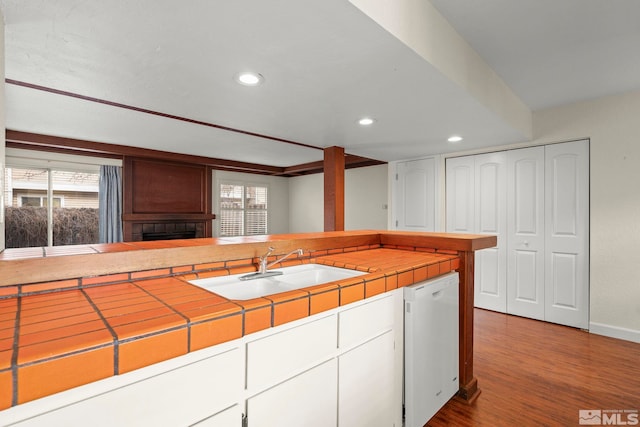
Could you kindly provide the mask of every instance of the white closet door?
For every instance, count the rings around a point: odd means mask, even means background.
[[[474,213],[475,215],[474,180],[475,176],[474,169],[474,156],[464,156],[466,157],[450,158],[446,160],[446,231],[457,233],[474,233],[475,226]]]
[[[506,239],[507,223],[506,219],[507,211],[506,198],[507,190],[506,179],[507,157],[506,151],[475,156],[475,225],[474,229],[475,233],[497,235],[497,246],[475,252],[475,306],[496,311],[505,312],[507,297],[506,281],[507,275],[507,258]]]
[[[543,320],[545,307],[544,284],[544,252],[545,246],[544,219],[544,146],[508,151],[507,191],[508,203],[508,236],[507,313]]]
[[[587,140],[546,146],[545,157],[546,239],[545,320],[579,328],[588,328],[589,310],[589,288],[588,265],[589,235],[589,149]]]
[[[436,176],[436,164],[434,158],[423,159],[398,163],[397,167],[396,192],[398,198],[397,205],[396,228],[400,230],[419,231],[435,231],[436,223],[436,186],[435,182]]]

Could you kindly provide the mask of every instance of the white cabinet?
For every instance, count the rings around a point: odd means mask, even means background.
[[[383,297],[349,309],[339,313],[339,342],[340,354],[338,358],[338,394],[339,398],[338,411],[338,427],[389,427],[401,424],[401,402],[396,398],[402,394],[397,389],[395,378],[402,375],[402,352],[401,339],[397,339],[396,334],[402,329],[400,324],[396,326],[396,314],[401,305],[399,293],[387,294]]]
[[[454,232],[495,234],[499,238],[497,247],[476,252],[475,277],[475,303],[477,307],[583,328],[588,328],[589,210],[589,141],[576,141],[479,155],[446,159],[446,205],[447,231]]]
[[[436,231],[439,223],[438,196],[437,180],[438,176],[438,166],[436,157],[421,159],[396,163],[395,183],[393,193],[394,197],[393,212],[395,229],[411,231]]]
[[[246,344],[247,362],[246,369],[247,373],[246,390],[257,390],[271,385],[298,373],[327,359],[335,354],[337,342],[337,316],[333,314],[326,316],[326,315],[293,327],[285,325],[275,331],[269,331],[268,335],[254,339],[249,338]]]
[[[354,427],[363,426],[400,427],[402,423],[402,288],[247,336],[238,340],[205,349],[121,375],[76,388],[0,412],[0,424],[22,426],[166,426],[187,425],[231,427],[241,427],[245,418],[251,427],[326,426]]]
[[[241,414],[237,405],[242,395],[243,373],[243,363],[240,349],[236,346],[226,350],[222,347],[203,350],[123,375],[114,377],[21,405],[3,413],[3,425],[56,427],[85,426],[170,426],[194,424],[208,420],[234,419],[238,426],[241,422]]]
[[[393,331],[389,331],[339,356],[338,366],[339,370],[338,393],[339,398],[338,413],[338,427],[392,427],[394,423],[394,414],[398,409],[398,403],[394,396],[394,370],[389,368],[394,366],[394,340]]]
[[[247,364],[246,413],[249,426],[316,426],[367,427],[371,426],[390,427],[402,425],[402,290],[396,290],[271,330],[256,334],[246,342]]]
[[[405,391],[406,427],[421,427],[459,390],[458,317],[458,276],[456,272],[442,277],[404,288],[405,302]]]
[[[337,363],[335,359],[331,359],[309,370],[294,376],[247,400],[247,414],[250,427],[298,427],[302,425],[312,427],[336,426],[337,404]]]
[[[246,414],[251,427],[268,426],[296,427],[305,425],[322,427],[336,425],[337,409],[337,365],[336,356],[338,336],[337,314],[331,313],[308,318],[300,322],[283,326],[248,339],[246,346],[247,356],[247,388]]]

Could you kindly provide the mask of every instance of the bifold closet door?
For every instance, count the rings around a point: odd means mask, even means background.
[[[447,232],[460,233],[490,234],[498,236],[498,243],[496,247],[475,252],[474,297],[476,307],[502,312],[506,312],[506,179],[507,155],[505,151],[478,155],[446,159]]]
[[[507,262],[507,313],[541,320],[545,319],[545,253],[545,177],[544,147],[525,148],[507,152],[507,226],[508,230],[507,245],[508,249]]]
[[[546,247],[545,276],[545,320],[552,322],[580,328],[588,328],[589,312],[589,263],[588,259],[589,245],[589,148],[587,140],[546,146],[545,151],[545,198],[546,212],[545,243]]]
[[[474,198],[475,186],[474,184],[475,176],[474,156],[463,156],[465,157],[450,158],[446,160],[446,231],[454,233],[474,233],[475,227],[475,196]]]
[[[501,312],[506,312],[506,297],[507,293],[506,282],[507,262],[506,233],[507,223],[506,218],[507,212],[506,187],[507,152],[498,152],[475,156],[475,223],[474,232],[481,234],[491,234],[497,236],[497,246],[475,252],[475,306]]]

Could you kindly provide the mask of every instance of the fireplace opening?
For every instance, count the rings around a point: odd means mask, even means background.
[[[161,232],[142,232],[142,240],[145,241],[166,240],[181,239],[190,239],[196,237],[196,230],[192,230],[188,231]]]

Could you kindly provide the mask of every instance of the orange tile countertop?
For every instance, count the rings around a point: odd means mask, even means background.
[[[461,268],[461,253],[495,245],[495,237],[413,233],[376,232],[370,231],[303,234],[232,239],[196,239],[189,241],[148,242],[59,248],[66,256],[51,255],[41,248],[39,254],[7,250],[0,257],[0,410],[80,385],[123,373],[304,317],[434,277]],[[232,301],[188,283],[192,279],[255,271],[256,258],[270,246],[276,247],[274,253],[281,254],[298,247],[306,249],[305,254],[282,265],[313,262],[364,271],[368,274],[340,281],[245,301]]]

